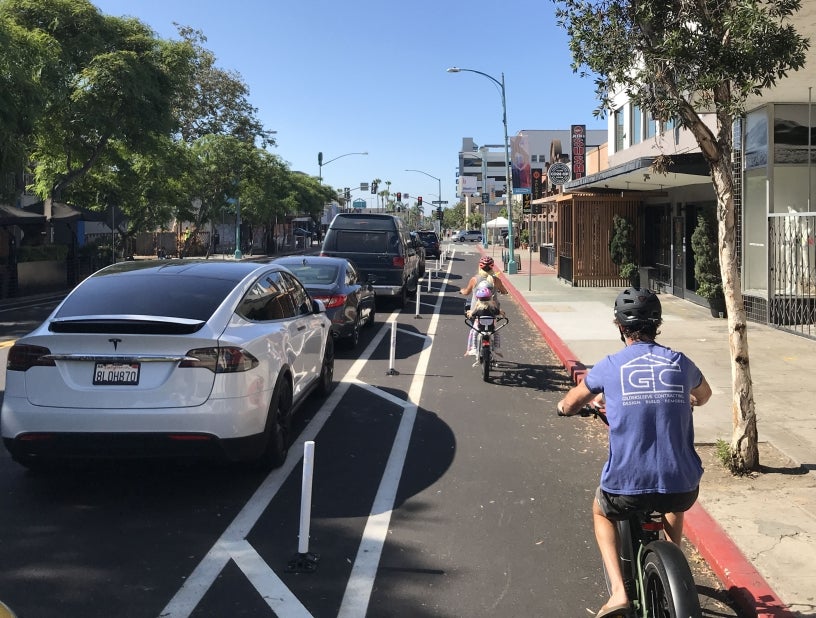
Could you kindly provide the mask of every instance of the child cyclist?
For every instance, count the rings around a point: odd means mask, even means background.
[[[474,291],[475,301],[467,312],[467,317],[472,320],[476,324],[478,317],[483,316],[491,316],[495,318],[500,316],[504,316],[504,312],[500,308],[493,292],[493,288],[488,281],[483,281],[476,286]],[[476,356],[479,339],[479,334],[474,328],[470,328],[467,343],[467,348],[465,356],[472,355]],[[502,357],[500,350],[500,337],[498,332],[493,333],[493,348],[494,352],[497,356]]]

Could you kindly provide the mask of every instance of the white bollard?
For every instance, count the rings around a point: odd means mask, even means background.
[[[312,487],[314,463],[314,441],[306,441],[304,444],[303,467],[302,486],[298,551],[301,555],[308,553],[309,538],[312,495]]]
[[[421,284],[418,282],[416,290],[416,298],[415,319],[421,317],[420,312],[421,287]],[[430,283],[430,277],[429,280]]]
[[[427,290],[430,294],[431,290],[431,278],[433,277],[428,277],[427,284]],[[434,272],[435,274],[435,271],[432,271],[432,276]]]
[[[387,373],[389,375],[398,375],[399,373],[395,368],[395,353],[396,343],[397,325],[396,321],[391,323],[390,353],[389,356],[389,369]]]

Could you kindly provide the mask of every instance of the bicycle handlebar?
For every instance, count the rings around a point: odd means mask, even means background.
[[[605,413],[605,408],[591,404],[584,405],[576,414],[572,416],[592,417],[599,419],[608,426],[609,422]],[[557,410],[557,416],[569,416]]]

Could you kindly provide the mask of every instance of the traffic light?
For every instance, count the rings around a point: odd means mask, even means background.
[[[396,200],[397,202],[401,202],[402,194],[401,192],[397,192],[396,195]]]
[[[418,206],[422,206],[422,197],[420,196],[418,197],[417,198],[417,204]]]
[[[372,181],[371,186],[371,194],[375,194],[376,196],[378,185],[378,183],[374,181]]]
[[[344,189],[345,195],[345,200],[348,201],[349,201],[351,196],[351,192],[349,187],[347,187]]]
[[[441,207],[440,206],[437,210],[437,219],[440,221],[444,220],[443,219],[443,211]]]

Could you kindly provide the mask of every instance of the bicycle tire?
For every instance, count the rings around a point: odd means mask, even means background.
[[[686,558],[677,546],[667,541],[660,540],[649,543],[643,558],[643,593],[647,616],[657,618],[701,618],[702,614],[695,582]]]
[[[483,380],[488,382],[489,378],[490,370],[492,360],[491,355],[491,349],[488,345],[482,348],[482,364]]]

